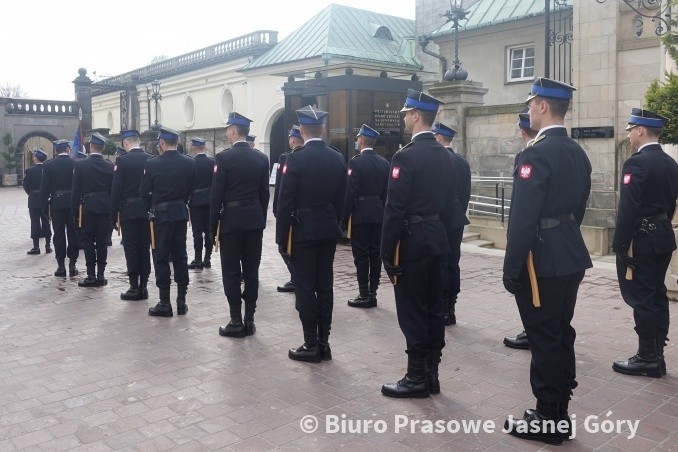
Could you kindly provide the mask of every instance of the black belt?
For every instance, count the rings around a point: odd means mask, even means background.
[[[365,195],[361,196],[358,196],[357,199],[358,201],[362,201],[372,199],[380,199],[379,195]]]
[[[636,220],[637,225],[641,225],[643,222],[648,223],[652,223],[668,219],[668,217],[666,213],[662,213],[649,217],[641,217]]]
[[[554,228],[563,223],[565,223],[575,220],[574,214],[570,213],[568,214],[564,214],[554,217],[549,217],[540,219],[540,229],[547,229]]]
[[[166,210],[167,207],[174,205],[185,205],[185,202],[180,200],[171,200],[173,201],[168,201],[157,203],[152,207],[157,211],[161,211]]]
[[[122,201],[126,203],[129,202],[136,202],[143,201],[143,198],[141,197],[130,197],[125,199]]]
[[[38,189],[39,190],[31,190],[30,193],[37,193],[38,193],[38,194],[42,191]]]
[[[244,206],[255,204],[259,202],[259,199],[245,199],[247,200],[242,200],[230,201],[225,203],[225,207],[229,208],[233,207]]]
[[[110,193],[106,191],[98,191],[96,192],[91,192],[85,193],[84,192],[83,197],[87,198],[88,197],[103,195],[110,195]]]
[[[298,212],[303,213],[319,210],[326,207],[331,206],[333,205],[331,204],[323,204],[325,205],[312,206],[304,207],[300,207],[296,209]]]
[[[211,187],[204,187],[206,188],[201,188],[193,190],[192,193],[194,194],[206,191],[209,191]]]
[[[407,222],[410,224],[416,224],[421,222],[438,220],[440,218],[439,214],[435,213],[437,214],[423,215],[411,215],[407,216]]]
[[[57,197],[59,197],[63,195],[69,195],[71,194],[71,190],[58,190],[54,192],[54,196]]]

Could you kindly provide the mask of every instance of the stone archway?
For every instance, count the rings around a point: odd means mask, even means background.
[[[32,155],[31,151],[35,148],[42,148],[47,154],[49,159],[53,157],[53,141],[57,140],[57,137],[48,132],[42,131],[34,131],[25,135],[17,142],[16,149],[16,156],[21,159],[21,165],[17,167],[17,172],[20,182],[23,178],[24,170],[32,166]]]
[[[280,104],[274,107],[269,113],[265,121],[265,138],[268,138],[267,144],[269,159],[269,165],[271,169],[278,160],[280,155],[287,150],[288,145],[287,134],[284,123],[284,106]]]

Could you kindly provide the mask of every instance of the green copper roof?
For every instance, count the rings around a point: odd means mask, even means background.
[[[414,55],[414,36],[415,24],[413,20],[367,11],[336,4],[331,4],[263,55],[246,65],[243,70],[259,68],[307,59],[320,58],[328,62],[334,59],[351,60],[382,65],[391,65],[404,68],[422,69],[423,65]]]
[[[544,0],[506,0],[502,1],[492,0],[480,0],[467,9],[467,19],[460,22],[459,30],[462,32],[466,30],[470,30],[508,22],[530,18],[536,16],[544,15],[545,9],[545,4]],[[453,22],[451,21],[431,33],[430,36],[440,36],[454,33]],[[552,2],[552,11],[565,10],[572,10],[572,0],[555,0],[555,8]]]

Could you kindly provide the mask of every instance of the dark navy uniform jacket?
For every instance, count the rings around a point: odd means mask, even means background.
[[[146,206],[139,193],[140,182],[143,175],[146,163],[152,156],[144,151],[140,148],[134,148],[124,155],[117,158],[114,167],[114,173],[111,192],[111,220],[117,220],[117,212],[120,211],[120,220],[123,221],[135,219],[146,219],[148,215]]]
[[[395,154],[392,158],[382,232],[381,253],[382,259],[392,262],[396,245],[400,240],[400,262],[435,255],[451,253],[449,238],[453,228],[454,205],[457,198],[455,160],[448,150],[436,141],[432,132],[422,132],[414,137],[412,141]],[[414,223],[408,217],[416,215],[423,217],[437,214],[440,218]]]
[[[453,228],[460,228],[470,223],[466,215],[470,199],[471,187],[471,176],[470,165],[464,157],[456,152],[450,147],[446,147],[454,157],[457,169],[456,178],[456,184],[458,199],[458,203],[455,203],[455,212],[453,222]]]
[[[39,163],[26,169],[23,181],[23,187],[28,196],[28,209],[41,209],[42,207],[40,192],[40,188],[44,163]]]
[[[286,161],[288,155],[295,151],[293,150],[284,152],[279,156],[278,165],[276,169],[276,178],[274,187],[273,204],[272,208],[274,216],[277,216],[278,199],[281,185],[282,181],[282,170]],[[299,147],[294,150],[301,148]]]
[[[346,193],[342,218],[346,225],[350,215],[352,224],[373,223],[381,223],[383,219],[383,208],[386,198],[388,184],[389,164],[387,160],[379,155],[374,149],[369,148],[363,150],[360,154],[352,158],[348,163]],[[368,199],[360,199],[366,197]]]
[[[214,171],[215,159],[211,158],[204,154],[198,154],[194,157],[195,167],[195,174],[189,202],[189,207],[209,206],[210,202],[210,190],[212,183]]]
[[[304,146],[289,154],[282,170],[282,183],[279,196],[276,223],[276,244],[286,245],[290,225],[293,231],[292,242],[338,238],[342,234],[339,224],[346,188],[346,164],[341,154],[321,140],[312,139],[306,142]]]
[[[671,226],[671,220],[675,211],[678,192],[678,163],[663,151],[659,143],[649,144],[631,156],[623,165],[619,192],[620,196],[613,245],[614,250],[626,250],[633,239],[633,252],[639,254],[655,253],[659,254],[670,252],[676,249],[675,236]],[[653,222],[655,227],[646,233],[636,233],[643,218],[653,217],[666,212],[667,219]]]
[[[73,170],[76,162],[66,154],[62,154],[44,163],[43,174],[41,182],[41,200],[43,208],[46,212],[48,203],[50,204],[52,209],[71,209],[71,195],[73,176]]]
[[[270,193],[269,188],[269,162],[267,156],[258,150],[249,147],[247,142],[235,142],[231,148],[216,155],[211,193],[210,212],[210,229],[214,235],[221,219],[220,234],[237,231],[247,231],[265,228]]]
[[[565,127],[553,127],[545,130],[520,153],[514,172],[514,183],[509,220],[508,238],[503,273],[516,280],[523,273],[529,252],[533,252],[537,277],[553,277],[569,275],[593,267],[580,230],[591,188],[591,164],[583,149],[573,140],[569,138]],[[574,220],[564,221],[552,228],[540,229],[541,219],[562,217],[572,213]]]
[[[110,198],[111,188],[114,170],[112,163],[104,158],[101,154],[91,154],[88,158],[75,162],[71,197],[72,209],[74,212],[78,210],[78,205],[83,204],[83,211],[98,214],[110,214]]]
[[[156,222],[177,221],[189,220],[187,204],[193,182],[195,164],[193,159],[174,150],[169,150],[160,155],[147,160],[144,172],[140,185],[140,195],[144,200],[147,210],[153,209]]]

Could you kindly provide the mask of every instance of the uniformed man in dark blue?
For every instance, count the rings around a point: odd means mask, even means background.
[[[123,148],[125,147],[117,147],[115,152],[116,152],[117,157],[121,157],[127,154],[127,151]]]
[[[110,219],[114,228],[120,229],[125,256],[128,276],[130,286],[128,290],[120,295],[120,299],[132,301],[148,299],[147,285],[151,269],[150,244],[150,230],[148,220],[148,210],[140,194],[140,185],[146,163],[152,156],[142,150],[140,144],[140,133],[136,130],[121,131],[121,142],[126,154],[118,157],[115,163],[111,194],[111,206]]]
[[[557,421],[563,420],[569,426],[568,406],[572,390],[577,387],[574,345],[576,333],[571,324],[579,287],[586,269],[593,266],[580,230],[591,188],[591,165],[585,151],[569,137],[563,121],[575,88],[567,84],[545,78],[536,78],[526,102],[532,128],[539,131],[536,138],[522,151],[515,173],[506,252],[503,269],[503,282],[507,291],[514,294],[522,321],[530,340],[531,352],[530,381],[533,393],[537,400],[535,410],[527,410],[522,419],[507,419],[505,429],[513,436],[560,445],[570,434],[570,430]],[[530,283],[530,277],[538,287],[538,293],[533,294]]]
[[[274,216],[277,216],[277,209],[279,192],[282,181],[282,170],[288,155],[302,147],[304,143],[299,130],[299,126],[293,125],[288,133],[288,142],[289,150],[282,153],[279,157],[276,169],[276,176],[274,189],[273,206],[273,212]],[[290,260],[290,256],[285,253],[281,254],[290,274],[290,279],[281,286],[277,286],[277,292],[294,292],[294,280],[293,280]]]
[[[52,251],[50,244],[52,234],[47,213],[43,211],[40,194],[40,187],[43,170],[43,164],[47,158],[47,154],[41,149],[33,149],[32,154],[33,166],[26,169],[23,181],[23,187],[28,196],[28,202],[29,214],[31,222],[31,231],[30,235],[33,242],[33,248],[26,253],[32,255],[40,255],[39,239],[45,237],[45,253],[51,253]]]
[[[276,242],[281,253],[290,254],[295,288],[296,307],[303,327],[304,344],[288,351],[289,358],[297,361],[318,362],[331,359],[331,351],[328,341],[332,320],[333,302],[333,265],[337,242],[342,233],[339,223],[342,211],[346,187],[346,164],[341,154],[323,142],[324,120],[328,113],[309,105],[296,111],[304,146],[289,155],[282,169],[282,184],[279,195],[276,222]]]
[[[77,161],[74,168],[72,188],[72,212],[78,212],[77,219],[81,228],[87,272],[86,278],[77,284],[81,287],[97,287],[104,286],[108,283],[104,276],[107,262],[107,242],[110,237],[111,230],[110,213],[110,203],[111,187],[113,176],[113,164],[102,156],[107,139],[100,134],[94,133],[90,141],[90,154],[88,158]]]
[[[373,149],[380,135],[377,131],[363,123],[356,138],[357,147],[360,153],[348,161],[346,193],[342,217],[343,227],[347,228],[350,223],[350,242],[356,268],[359,292],[358,296],[348,301],[348,306],[359,308],[371,308],[377,305],[377,290],[379,286],[382,265],[380,255],[381,234],[389,171],[389,163]]]
[[[671,223],[675,211],[678,192],[678,165],[675,160],[664,152],[658,140],[668,119],[654,112],[633,107],[627,128],[629,143],[637,152],[624,162],[621,173],[618,210],[613,241],[613,249],[617,256],[617,274],[622,298],[632,308],[639,345],[637,353],[627,360],[614,362],[613,370],[622,374],[646,376],[658,378],[666,374],[666,364],[663,351],[666,345],[670,319],[665,277],[676,245],[675,235]]]
[[[457,198],[455,177],[457,173],[455,161],[446,148],[436,141],[431,129],[441,101],[423,93],[409,89],[403,109],[405,130],[412,133],[412,141],[394,154],[391,163],[382,235],[381,254],[385,270],[393,282],[398,322],[406,340],[408,362],[406,375],[396,383],[382,385],[382,392],[385,396],[399,398],[424,398],[440,392],[438,369],[445,340],[442,291],[442,271],[446,256],[451,253],[449,239],[452,232],[454,209]]]
[[[250,129],[251,120],[236,112],[231,112],[226,123],[226,137],[231,145],[230,149],[217,154],[211,193],[210,210],[210,224],[216,240],[219,240],[223,285],[230,311],[230,323],[219,328],[219,334],[228,337],[245,337],[255,333],[254,317],[258,297],[259,281],[259,267],[261,259],[263,232],[265,227],[270,195],[269,186],[269,162],[266,155],[250,147],[246,139]],[[242,301],[245,305],[244,322],[242,312]],[[241,277],[245,288],[241,290]]]
[[[456,325],[456,315],[455,308],[460,288],[460,269],[461,245],[465,225],[470,224],[466,214],[470,200],[471,184],[471,173],[469,164],[462,155],[454,151],[451,145],[452,140],[456,134],[455,130],[439,122],[434,125],[432,130],[437,141],[448,149],[455,160],[457,169],[455,179],[457,183],[456,190],[458,199],[455,203],[455,210],[453,222],[453,230],[450,240],[451,253],[444,267],[443,287],[444,321],[445,325]]]
[[[248,134],[246,137],[246,141],[248,145],[252,148],[256,148],[255,145],[256,136]]]
[[[171,276],[169,260],[171,254],[174,273],[174,280],[178,287],[176,302],[178,315],[187,314],[186,296],[189,280],[186,244],[187,226],[189,215],[187,204],[193,183],[195,164],[193,158],[178,153],[177,148],[179,136],[178,132],[164,126],[160,128],[159,143],[160,155],[147,160],[140,186],[140,194],[149,210],[149,218],[156,247],[152,251],[157,286],[159,290],[160,301],[156,306],[149,309],[149,316],[173,317],[173,310],[170,301],[170,292]]]
[[[188,265],[189,269],[211,268],[212,240],[210,236],[210,193],[213,177],[215,160],[205,154],[206,140],[195,136],[191,141],[191,151],[194,156],[195,166],[195,175],[189,203],[190,214],[194,253],[194,260]]]
[[[526,145],[529,145],[531,140],[535,138],[538,132],[530,127],[529,107],[526,107],[519,115],[517,126],[521,137],[525,142]],[[529,340],[526,332],[524,330],[513,337],[505,337],[503,343],[506,347],[517,349],[529,349]],[[516,170],[522,151],[515,155],[514,164],[514,172]]]
[[[40,189],[41,193],[41,200],[44,213],[50,216],[52,224],[55,255],[58,267],[53,275],[60,277],[66,277],[65,259],[68,255],[69,261],[69,273],[71,277],[78,274],[76,264],[79,253],[77,232],[72,213],[71,193],[75,161],[69,157],[71,146],[67,140],[60,140],[55,143],[57,155],[54,159],[47,161],[44,165]]]

